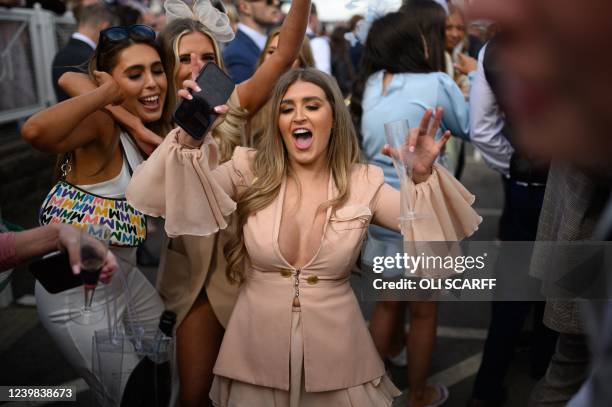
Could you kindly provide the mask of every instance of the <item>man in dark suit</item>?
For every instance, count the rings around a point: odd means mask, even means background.
[[[115,17],[104,4],[100,3],[84,7],[78,11],[78,26],[77,31],[73,33],[67,45],[58,52],[55,56],[52,65],[52,72],[53,84],[58,103],[70,97],[58,85],[59,78],[66,72],[86,72],[87,68],[86,64],[93,54],[97,43],[100,31],[110,26],[114,25]]]
[[[279,8],[280,3],[279,0],[233,0],[239,15],[238,29],[235,38],[226,47],[223,52],[223,58],[230,75],[236,84],[241,83],[252,76],[256,68],[257,61],[265,45],[268,30],[279,23],[282,17]]]

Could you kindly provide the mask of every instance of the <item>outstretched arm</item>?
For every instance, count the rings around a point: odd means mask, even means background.
[[[0,271],[4,270],[31,259],[58,250],[62,250],[68,253],[71,266],[75,275],[80,273],[80,230],[71,225],[63,224],[51,224],[20,232],[3,233],[0,240],[4,243],[0,255]],[[119,267],[114,256],[109,250],[101,275],[102,281],[108,280]],[[93,238],[90,244],[101,244]]]
[[[304,38],[310,10],[310,0],[293,0],[289,12],[282,25],[279,35],[279,43],[275,52],[259,67],[251,78],[238,85],[238,92],[242,107],[246,109],[252,116],[267,102],[270,93],[280,76],[289,69],[299,54]]]
[[[135,140],[140,148],[148,155],[164,140],[158,135],[146,128],[140,119],[129,112],[121,106],[108,105],[103,108],[112,115],[114,119],[123,125],[130,134],[134,136]],[[59,79],[59,86],[68,94],[72,97],[80,96],[95,90],[97,86],[89,76],[82,73],[70,72],[66,72]]]

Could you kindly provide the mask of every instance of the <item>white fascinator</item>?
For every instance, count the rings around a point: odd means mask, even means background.
[[[228,42],[234,39],[234,33],[231,28],[228,16],[213,6],[210,0],[195,0],[191,7],[180,0],[166,0],[164,4],[167,20],[169,23],[177,19],[189,18],[198,21],[203,24],[206,28],[214,37],[219,42]]]
[[[369,30],[374,21],[390,12],[397,10],[401,4],[401,0],[366,0],[367,8],[364,19],[358,22],[354,33],[350,32],[345,34],[345,39],[351,43],[352,47],[358,42],[365,44]],[[350,10],[359,6],[359,0],[352,0],[345,6]]]

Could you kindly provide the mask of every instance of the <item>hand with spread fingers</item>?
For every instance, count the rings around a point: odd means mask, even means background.
[[[445,144],[451,136],[450,131],[446,131],[439,140],[434,140],[441,123],[443,112],[443,108],[437,108],[434,115],[432,110],[428,109],[422,117],[419,127],[410,130],[410,134],[406,138],[405,142],[402,148],[407,153],[413,153],[412,159],[413,167],[412,178],[415,183],[423,182],[431,175],[433,164]],[[383,147],[382,153],[390,157],[398,154],[388,144]]]

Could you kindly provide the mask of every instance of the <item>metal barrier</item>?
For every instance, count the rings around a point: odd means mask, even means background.
[[[21,119],[49,106],[56,102],[51,75],[52,60],[58,49],[65,44],[76,25],[73,18],[68,17],[58,17],[36,4],[34,9],[26,9],[18,8],[6,9],[0,8],[0,124]]]

